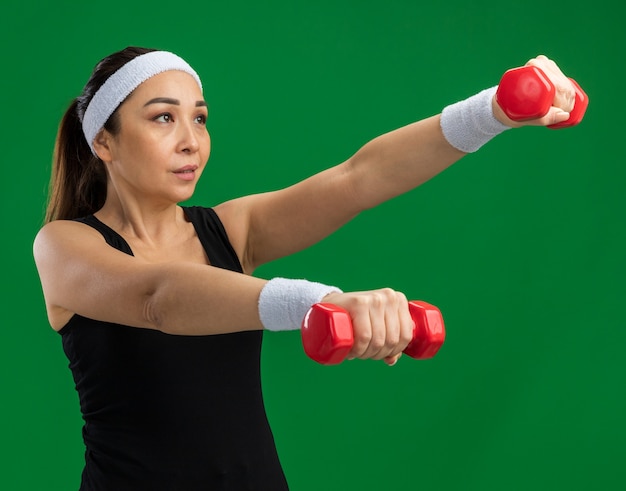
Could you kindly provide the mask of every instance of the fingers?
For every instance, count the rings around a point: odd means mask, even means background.
[[[576,94],[574,86],[570,79],[564,74],[556,63],[544,55],[540,55],[526,62],[526,66],[534,66],[541,69],[551,81],[555,88],[555,95],[553,105],[554,107],[562,110],[563,112],[568,113],[574,108],[576,98]],[[551,120],[548,124],[554,124]]]
[[[354,345],[347,358],[384,360],[389,364],[395,363],[412,338],[414,325],[409,312],[407,299],[403,294],[390,289],[382,289],[377,291],[348,294],[352,297],[344,307],[351,314],[354,334]]]

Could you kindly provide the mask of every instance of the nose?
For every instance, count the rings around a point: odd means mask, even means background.
[[[197,133],[196,135],[197,130],[194,126],[192,122],[184,122],[179,125],[179,138],[178,151],[186,153],[196,153],[199,149],[199,139]]]

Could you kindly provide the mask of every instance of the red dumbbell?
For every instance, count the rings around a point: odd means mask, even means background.
[[[339,364],[343,361],[353,346],[354,340],[352,323],[349,313],[344,309],[335,305],[326,303],[319,303],[312,306],[303,320],[301,333],[304,350],[309,357],[320,364],[329,365]],[[425,302],[417,301],[410,301],[409,306],[410,314],[415,324],[412,341],[403,352],[409,356],[418,359],[425,359],[433,357],[442,345],[445,339],[445,327],[440,310],[436,307]]]
[[[540,118],[548,112],[554,100],[555,89],[552,83],[542,70],[533,66],[526,66],[509,70],[503,75],[496,93],[496,100],[506,115],[514,121],[522,121]],[[563,122],[548,126],[553,129],[563,128],[577,125],[582,120],[588,105],[588,97],[578,84],[570,78],[575,88],[575,104],[570,114],[569,119]]]

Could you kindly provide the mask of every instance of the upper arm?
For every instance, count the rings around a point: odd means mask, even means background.
[[[78,222],[58,220],[50,223],[43,227],[35,238],[33,251],[42,286],[49,318],[53,328],[60,329],[69,314],[77,313],[90,318],[140,327],[153,327],[146,313],[146,303],[154,289],[150,268],[145,262],[109,246],[100,234],[92,228]]]
[[[292,254],[306,248],[323,239],[358,214],[361,210],[350,177],[349,167],[351,163],[347,162],[326,170],[284,189],[235,199],[217,206],[215,210],[224,224],[232,244],[242,263],[245,272],[250,273],[257,267],[272,260]]]

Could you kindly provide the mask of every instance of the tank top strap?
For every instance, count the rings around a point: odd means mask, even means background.
[[[230,242],[226,231],[221,221],[218,216],[212,208],[208,208],[196,206],[183,207],[186,217],[193,224],[199,239],[207,255],[212,266],[242,273],[243,269],[236,253]]]
[[[93,215],[75,219],[75,220],[90,226],[100,232],[104,238],[107,244],[116,249],[129,255],[133,256],[133,253],[129,245],[124,238],[108,226],[102,222]]]

